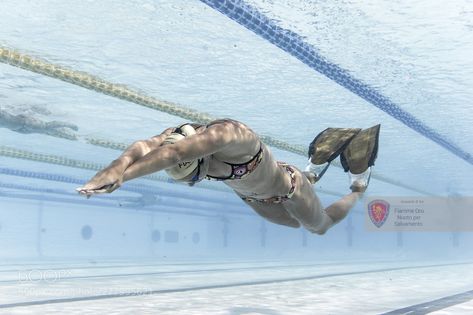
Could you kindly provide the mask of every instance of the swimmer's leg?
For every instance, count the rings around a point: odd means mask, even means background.
[[[253,210],[261,216],[271,222],[276,224],[283,225],[296,228],[299,228],[301,225],[298,221],[292,217],[282,204],[269,204],[258,202],[250,202],[243,200],[246,204],[250,206]]]
[[[362,194],[361,192],[353,192],[343,197],[339,200],[335,202],[325,209],[325,211],[332,220],[334,224],[338,223],[346,217],[349,212],[355,205],[357,201],[361,198]]]
[[[288,213],[294,217],[304,227],[311,232],[322,235],[331,227],[342,220],[347,215],[362,195],[362,192],[353,192],[343,197],[343,198],[324,209],[320,201],[314,192],[313,187],[307,178],[298,171],[296,191],[290,200],[284,202],[283,204]]]

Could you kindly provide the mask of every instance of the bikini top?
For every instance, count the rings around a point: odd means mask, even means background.
[[[258,152],[252,159],[245,163],[239,163],[241,164],[234,163],[222,162],[232,167],[231,168],[231,174],[226,177],[216,177],[209,175],[206,176],[207,179],[212,180],[220,181],[227,180],[241,179],[247,176],[256,169],[262,160],[263,156],[263,148],[260,143],[260,148]]]

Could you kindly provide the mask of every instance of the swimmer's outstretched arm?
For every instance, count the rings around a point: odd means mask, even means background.
[[[160,146],[166,137],[172,133],[176,128],[168,128],[158,135],[146,140],[140,140],[135,142],[126,149],[119,158],[118,158],[111,163],[111,165],[117,165],[117,167],[121,168],[123,172],[132,164],[150,152],[154,150]]]
[[[227,124],[216,124],[206,128],[203,132],[189,137],[171,145],[161,146],[161,144],[167,135],[171,133],[173,129],[168,129],[156,139],[150,143],[139,141],[130,146],[119,158],[115,160],[106,168],[98,173],[87,183],[84,186],[77,189],[80,194],[88,196],[98,193],[109,193],[120,187],[123,182],[171,167],[183,161],[187,161],[203,157],[225,149],[225,148],[239,139],[233,125]]]
[[[75,189],[81,194],[89,196],[94,193],[106,192],[110,192],[119,187],[118,183],[120,182],[123,174],[127,168],[137,160],[155,149],[161,145],[165,138],[173,132],[175,128],[168,128],[158,135],[146,140],[140,140],[135,142],[131,145],[116,159],[107,167],[99,172],[88,182],[82,187]]]
[[[128,167],[123,175],[123,181],[127,181],[139,177],[172,167],[183,161],[189,161],[201,158],[224,150],[239,140],[238,136],[233,125],[223,123],[213,125],[207,128],[201,133],[196,134],[186,138],[171,145],[161,146],[147,154]]]

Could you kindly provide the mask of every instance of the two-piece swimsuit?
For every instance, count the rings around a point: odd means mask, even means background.
[[[209,175],[206,176],[207,179],[220,181],[229,180],[242,179],[252,173],[261,162],[263,158],[263,147],[261,143],[260,149],[256,155],[252,159],[245,163],[234,163],[222,162],[232,167],[231,168],[231,174],[226,177],[217,177]],[[290,199],[293,195],[295,191],[296,185],[296,179],[295,175],[296,173],[293,167],[285,163],[281,162],[277,162],[279,166],[282,166],[289,174],[291,178],[291,187],[288,193],[282,196],[274,196],[269,198],[261,199],[256,198],[247,196],[240,196],[245,201],[250,202],[273,203],[281,203]]]

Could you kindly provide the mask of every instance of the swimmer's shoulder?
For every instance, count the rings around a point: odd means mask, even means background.
[[[225,126],[230,130],[232,130],[232,128],[234,132],[241,131],[247,131],[252,133],[256,135],[256,134],[252,129],[242,122],[229,118],[221,118],[223,119],[218,119],[213,121],[206,125],[209,127],[215,125],[221,124]]]

